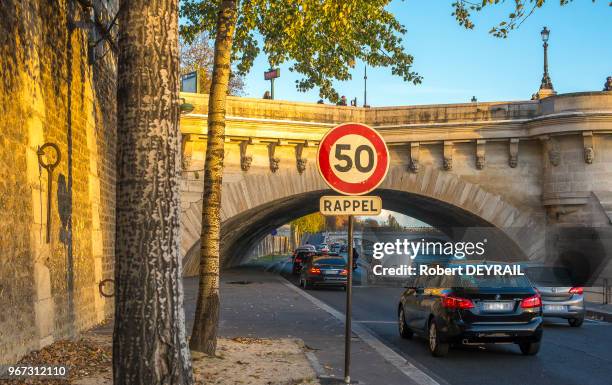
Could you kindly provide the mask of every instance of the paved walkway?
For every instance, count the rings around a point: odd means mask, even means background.
[[[344,327],[342,322],[303,296],[277,275],[266,272],[260,267],[253,266],[223,271],[221,281],[221,307],[220,336],[232,338],[239,336],[270,338],[290,337],[302,339],[318,360],[323,375],[339,378],[343,378]],[[361,384],[377,385],[414,384],[403,372],[389,362],[377,350],[353,334],[352,353],[351,378]],[[185,281],[185,305],[188,333],[191,329],[197,291],[197,279],[188,277]]]
[[[587,311],[587,316],[597,319],[600,319],[608,322],[612,322],[612,304],[601,304],[589,302],[586,302],[585,306]]]

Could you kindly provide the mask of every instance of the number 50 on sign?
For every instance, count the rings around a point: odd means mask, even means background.
[[[345,195],[363,195],[377,188],[383,181],[388,171],[389,165],[389,155],[387,147],[383,139],[378,132],[366,125],[357,123],[347,123],[338,126],[329,131],[323,138],[320,143],[317,156],[317,163],[320,174],[329,186],[336,191]],[[376,205],[378,210],[364,214],[363,205],[359,205],[356,198],[354,204],[346,204],[352,198],[345,198],[342,205],[333,207],[347,207],[339,212],[321,211],[326,215],[344,215],[348,214],[363,215],[374,215],[380,211],[380,205]],[[324,199],[330,200],[335,197],[328,196],[321,199],[321,208],[330,206],[322,204]],[[362,210],[356,210],[359,206]],[[381,201],[377,197],[377,202]]]

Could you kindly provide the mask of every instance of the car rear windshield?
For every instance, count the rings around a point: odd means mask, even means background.
[[[570,273],[568,269],[560,267],[547,267],[543,266],[541,267],[529,267],[526,272],[529,278],[535,283],[541,286],[573,286]]]
[[[313,260],[313,263],[331,265],[345,265],[346,261],[342,258],[317,258]]]
[[[443,282],[443,286],[474,288],[520,288],[531,287],[533,286],[529,279],[524,275],[516,275],[506,274],[502,275],[490,274],[484,275],[458,275],[446,276]]]
[[[464,276],[456,277],[454,286],[458,287],[479,288],[498,288],[521,287],[530,287],[532,286],[529,281],[525,276],[501,275],[488,275],[478,276],[472,275],[474,276]]]

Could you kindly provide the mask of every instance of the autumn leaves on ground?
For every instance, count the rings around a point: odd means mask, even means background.
[[[218,385],[315,385],[320,383],[316,380],[316,375],[306,357],[304,343],[299,339],[265,339],[238,337],[231,339],[218,339],[215,357],[195,352],[191,353],[195,384]],[[40,350],[23,357],[18,364],[25,365],[69,365],[69,380],[30,379],[24,380],[13,380],[0,383],[10,385],[112,385],[112,338],[106,325],[101,326],[83,334],[77,341],[58,341]]]

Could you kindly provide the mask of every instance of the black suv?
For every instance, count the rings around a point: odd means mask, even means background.
[[[451,344],[516,343],[524,355],[534,355],[538,353],[542,336],[542,305],[540,296],[526,276],[516,275],[450,275],[428,276],[416,276],[401,296],[398,308],[399,333],[404,338],[411,338],[415,332],[428,338],[430,351],[433,356],[445,356]]]

